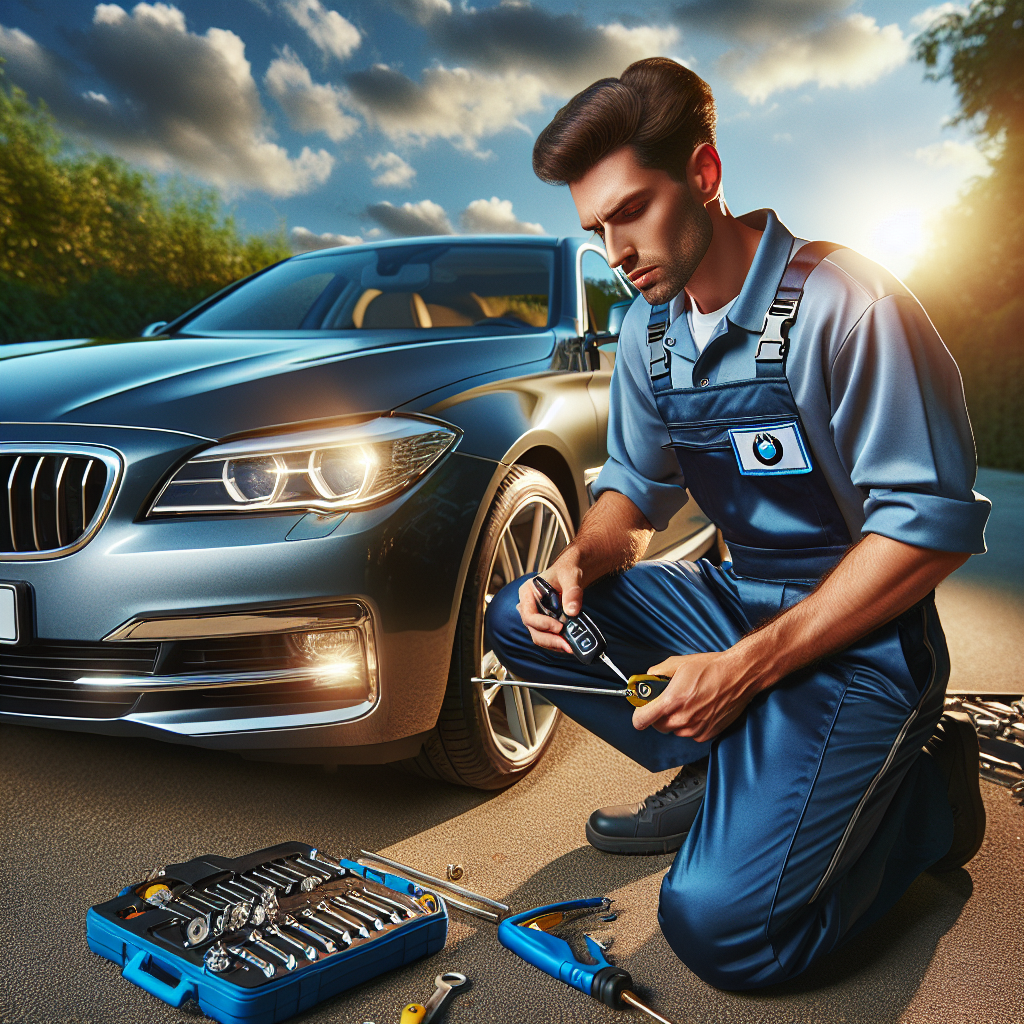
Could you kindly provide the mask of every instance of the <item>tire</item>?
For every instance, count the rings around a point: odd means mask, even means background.
[[[486,605],[503,586],[524,573],[546,569],[573,536],[573,525],[563,498],[550,479],[532,468],[513,467],[496,493],[475,550],[458,615],[449,678],[439,718],[417,757],[401,763],[403,768],[419,775],[486,790],[504,788],[526,775],[540,760],[557,730],[560,712],[536,693],[520,687],[486,687],[470,682],[471,676],[506,678],[505,670],[490,651],[484,651],[483,622]]]

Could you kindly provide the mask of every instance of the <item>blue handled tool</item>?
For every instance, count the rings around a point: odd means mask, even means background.
[[[538,907],[504,919],[498,927],[498,937],[501,944],[542,971],[615,1009],[623,1009],[624,1005],[638,1009],[662,1024],[672,1024],[641,1001],[632,990],[633,981],[629,972],[608,962],[600,945],[589,935],[585,936],[586,945],[596,964],[586,964],[577,960],[568,942],[548,931],[574,912],[607,910],[612,903],[606,896],[569,901]]]

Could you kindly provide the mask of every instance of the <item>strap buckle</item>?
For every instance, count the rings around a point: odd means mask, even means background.
[[[668,330],[669,324],[668,303],[655,307],[652,311],[652,317],[664,311],[663,319],[649,321],[648,326],[649,366],[652,381],[656,380],[669,374],[669,354],[665,348],[663,340]]]
[[[800,299],[783,299],[775,298],[766,315],[757,352],[755,358],[756,362],[783,362],[786,352],[788,331],[795,321]]]

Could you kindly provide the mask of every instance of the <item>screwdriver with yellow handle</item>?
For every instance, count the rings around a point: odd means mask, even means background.
[[[523,686],[539,690],[556,690],[591,695],[623,696],[635,707],[642,707],[661,695],[670,681],[667,677],[645,674],[637,674],[627,677],[607,654],[607,642],[595,622],[584,611],[572,617],[563,611],[559,594],[542,576],[535,576],[532,581],[537,597],[538,608],[546,615],[565,624],[561,634],[569,645],[576,659],[586,666],[599,659],[607,666],[626,684],[625,688],[584,687],[562,684],[475,678],[471,681],[488,686]]]

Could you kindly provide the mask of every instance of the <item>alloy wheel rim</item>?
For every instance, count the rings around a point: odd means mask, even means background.
[[[569,529],[562,515],[551,502],[540,496],[528,496],[516,507],[503,526],[492,556],[479,612],[482,617],[494,596],[507,584],[530,572],[543,572],[569,542]],[[559,710],[537,693],[525,687],[485,686],[480,687],[486,722],[493,743],[501,755],[514,764],[528,763],[546,743],[560,715]],[[493,651],[485,648],[481,629],[479,668],[479,677],[500,680],[508,679],[508,673]]]

